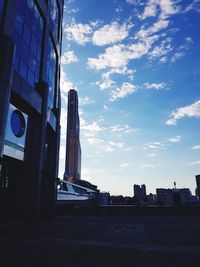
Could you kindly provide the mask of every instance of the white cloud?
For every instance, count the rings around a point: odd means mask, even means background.
[[[169,138],[167,140],[173,143],[176,143],[181,141],[181,136],[177,135],[177,136]]]
[[[170,0],[149,0],[146,6],[145,7],[143,14],[140,16],[139,17],[143,20],[150,17],[156,17],[157,14],[160,13],[159,16],[161,18],[167,18],[171,15],[178,13],[180,11],[180,7],[175,4],[177,4],[176,1]]]
[[[114,90],[112,90],[110,102],[111,100],[112,102],[119,98],[123,98],[129,94],[131,94],[135,92],[136,90],[136,86],[132,84],[126,82],[124,83],[123,83],[121,87]]]
[[[77,87],[78,86],[74,85],[74,83],[69,80],[68,79],[63,67],[61,67],[61,75],[60,84],[61,90],[61,94],[67,93],[70,89],[76,89],[77,91]]]
[[[199,118],[200,116],[200,100],[197,101],[187,106],[179,108],[174,111],[173,110],[170,116],[170,119],[166,121],[166,124],[169,125],[176,125],[177,121],[177,120],[181,119],[185,117],[192,118],[192,117],[197,118]]]
[[[74,62],[78,62],[78,59],[74,53],[74,51],[67,51],[62,54],[62,58],[61,60],[62,64],[69,64]]]
[[[94,133],[94,134],[99,132],[104,130],[103,129],[98,123],[98,122],[95,121],[91,123],[86,122],[81,116],[80,119],[80,126],[82,131],[85,131],[90,133]]]
[[[98,85],[101,90],[102,90],[112,87],[115,83],[116,82],[108,78],[102,77],[102,81],[98,81],[94,84]]]
[[[107,68],[107,67],[112,68],[121,68],[126,67],[129,61],[129,60],[141,58],[143,56],[147,54],[151,46],[158,38],[158,36],[154,36],[148,37],[145,36],[142,41],[138,41],[137,43],[127,45],[121,44],[116,45],[106,48],[105,53],[101,54],[96,58],[88,58],[88,62],[87,63],[89,67],[97,70],[101,70]]]
[[[188,164],[193,165],[199,165],[200,164],[200,160],[198,160],[196,161],[191,162]]]
[[[110,126],[111,132],[120,132],[127,133],[136,132],[140,130],[139,128],[132,128],[127,125],[128,124],[122,125],[118,125],[120,124],[116,125]]]
[[[162,41],[160,45],[154,47],[152,51],[148,54],[149,58],[153,59],[161,57],[160,61],[163,62],[164,62],[168,59],[163,57],[167,55],[167,54],[173,50],[173,49],[170,42],[173,40],[170,38],[166,38],[166,39]]]
[[[193,0],[192,3],[188,4],[184,10],[181,12],[184,13],[194,10],[192,11],[200,12],[200,1],[198,0]]]
[[[165,149],[166,145],[166,142],[155,141],[147,143],[145,147],[144,146],[144,150],[153,149],[158,150]]]
[[[194,147],[193,145],[191,149],[194,150],[200,150],[200,145],[195,145]]]
[[[81,45],[85,45],[87,43],[91,41],[91,35],[93,31],[91,26],[88,24],[77,23],[73,22],[72,24],[65,27],[64,31],[65,33],[66,31],[68,40],[73,41]]]
[[[115,86],[115,81],[111,80],[110,77],[115,74],[120,75],[129,75],[127,76],[131,79],[133,79],[133,74],[137,71],[130,69],[128,69],[127,66],[124,66],[120,68],[112,68],[108,71],[102,74],[102,79],[101,81],[97,81],[95,84],[99,86],[101,90],[108,89],[106,88],[111,88],[114,84]]]
[[[108,152],[112,152],[116,150],[120,150],[123,149],[124,145],[124,143],[111,141],[108,141],[106,145],[105,145],[101,147],[105,150],[104,151]]]
[[[79,102],[80,106],[87,105],[95,103],[95,101],[91,99],[87,96],[86,96],[83,98],[79,97]]]
[[[157,13],[157,9],[158,9],[156,1],[149,1],[144,10],[144,12],[142,16],[138,16],[143,20],[149,17],[155,17]]]
[[[146,82],[148,83],[144,83],[144,87],[147,89],[160,90],[166,88],[166,83],[160,82],[162,83],[150,83]]]
[[[121,25],[117,22],[113,22],[110,24],[104,25],[104,26],[94,32],[92,39],[93,44],[99,46],[105,46],[103,45],[113,44],[121,41],[128,37],[128,34],[131,27],[133,27],[134,26],[130,23],[125,23]]]

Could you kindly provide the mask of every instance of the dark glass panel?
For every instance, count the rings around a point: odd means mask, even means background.
[[[25,23],[24,25],[23,38],[28,45],[30,45],[31,35],[31,33],[27,25]]]
[[[19,72],[22,77],[26,80],[27,76],[27,66],[20,58],[20,63]]]
[[[22,17],[17,14],[15,18],[15,30],[21,35],[22,35],[23,25],[23,21]]]
[[[37,53],[37,43],[35,38],[32,34],[31,43],[31,49],[35,56]]]
[[[34,84],[34,74],[33,73],[29,68],[28,73],[28,81],[29,83],[33,88]]]
[[[14,66],[15,71],[17,71],[18,73],[19,67],[19,57],[16,53],[15,57]]]

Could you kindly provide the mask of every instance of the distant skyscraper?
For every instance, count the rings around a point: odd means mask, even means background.
[[[70,181],[80,180],[81,176],[81,156],[80,135],[80,124],[79,120],[78,103],[78,96],[76,90],[72,89],[68,92],[68,104],[67,125],[67,134],[66,153],[66,157],[65,168],[64,179]]]

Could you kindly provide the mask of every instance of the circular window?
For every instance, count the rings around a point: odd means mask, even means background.
[[[23,114],[18,110],[16,110],[12,112],[10,122],[11,127],[13,134],[17,137],[22,137],[24,135],[25,131],[25,120]]]

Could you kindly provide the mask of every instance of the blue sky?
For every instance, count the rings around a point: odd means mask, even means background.
[[[63,46],[61,76],[62,108],[61,126],[60,169],[60,177],[63,176],[64,168],[65,148],[67,91],[72,88],[78,90],[81,128],[82,166],[82,179],[88,180],[97,185],[103,191],[108,191],[113,194],[133,195],[132,184],[146,184],[147,192],[155,193],[156,187],[172,188],[175,180],[178,187],[189,187],[194,194],[195,184],[195,175],[200,173],[200,93],[200,36],[199,32],[200,18],[200,0],[177,1],[167,0],[70,0],[65,3],[63,30]]]

